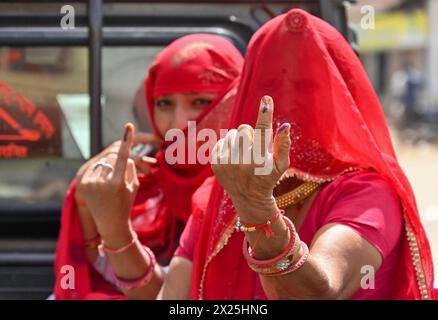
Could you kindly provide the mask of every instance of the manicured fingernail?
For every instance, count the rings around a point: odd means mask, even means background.
[[[291,125],[288,123],[283,123],[277,130],[277,134],[284,132],[286,129],[290,129]]]

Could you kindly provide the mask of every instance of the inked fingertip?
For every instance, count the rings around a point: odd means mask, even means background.
[[[130,132],[130,130],[128,126],[125,126],[124,134],[123,139],[124,142],[127,142],[128,136]]]
[[[262,97],[261,101],[262,109],[262,113],[266,113],[270,108],[272,103],[272,98],[270,96],[266,95]]]
[[[126,123],[125,126],[123,140],[124,142],[128,141],[129,136],[134,132],[134,125],[131,123]]]

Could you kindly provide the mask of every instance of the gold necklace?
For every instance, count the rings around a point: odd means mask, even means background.
[[[275,198],[277,205],[280,209],[285,209],[292,206],[304,201],[307,198],[321,185],[321,183],[312,181],[307,181],[309,182],[305,182],[296,188],[286,193],[276,197]]]

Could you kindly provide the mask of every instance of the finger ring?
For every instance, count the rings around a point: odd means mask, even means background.
[[[95,170],[98,166],[102,166],[110,169],[113,170],[113,166],[111,164],[101,161],[99,161],[94,164],[94,168]]]

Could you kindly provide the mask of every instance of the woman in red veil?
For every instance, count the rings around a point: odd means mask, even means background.
[[[222,37],[205,34],[194,34],[177,39],[167,47],[157,56],[150,69],[145,83],[146,101],[155,136],[147,139],[163,141],[166,129],[162,121],[171,110],[176,107],[168,95],[176,95],[192,105],[187,112],[193,112],[187,117],[197,121],[197,129],[207,128],[214,129],[226,126],[223,122],[229,121],[236,92],[237,82],[243,63],[243,58],[236,48],[227,40]],[[102,159],[116,153],[118,148],[125,142],[118,142],[85,164],[68,191],[62,212],[61,227],[56,251],[55,272],[55,299],[125,299],[124,291],[107,271],[112,268],[108,262],[97,255],[97,246],[101,241],[99,235],[100,231],[95,224],[95,215],[84,213],[78,209],[88,205],[84,199],[88,192],[77,192],[79,181],[91,166],[98,164],[102,166],[111,167],[108,163],[102,163]],[[161,147],[156,156],[156,165],[146,174],[140,174],[138,178],[139,186],[131,208],[130,223],[140,243],[152,249],[160,265],[167,265],[178,243],[178,239],[191,212],[191,195],[212,174],[210,166],[198,163],[187,165],[169,165],[165,160],[166,143],[161,142]],[[74,269],[74,286],[69,286],[65,279],[67,272],[66,265]],[[171,124],[184,129],[183,118],[176,115]],[[207,106],[205,95],[214,96]],[[137,136],[138,140],[144,140],[144,136]]]
[[[254,175],[254,163],[234,165],[215,163],[212,168],[217,178],[209,178],[195,194],[193,214],[184,231],[176,254],[193,262],[191,299],[434,299],[432,258],[428,241],[420,220],[413,191],[397,160],[383,113],[377,97],[359,60],[347,42],[332,26],[302,10],[294,9],[267,22],[253,37],[249,45],[231,124],[237,130],[231,131],[215,147],[215,156],[228,160],[236,146],[238,134],[253,142],[256,136],[252,127],[263,131],[272,127],[277,130],[271,150],[262,148],[273,160],[273,171],[267,175]],[[204,195],[211,193],[208,201]]]

